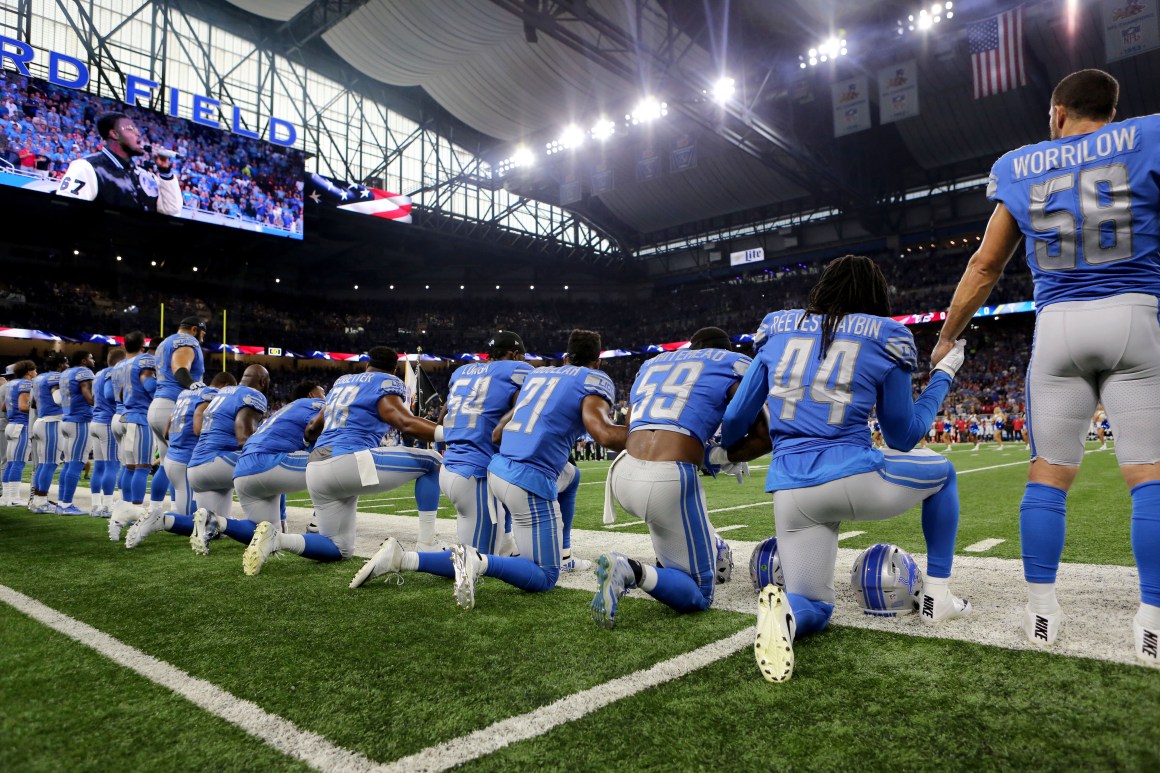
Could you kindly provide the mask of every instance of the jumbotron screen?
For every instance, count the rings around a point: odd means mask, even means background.
[[[133,209],[297,239],[303,237],[303,188],[304,154],[298,150],[201,125],[4,70],[0,74],[0,184],[99,203],[107,207]]]

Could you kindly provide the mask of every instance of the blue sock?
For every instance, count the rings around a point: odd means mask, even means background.
[[[957,487],[957,475],[951,463],[946,461],[947,479],[942,489],[932,496],[923,501],[921,523],[928,554],[927,567],[927,575],[938,578],[950,578],[960,512],[959,493]]]
[[[1131,491],[1132,500],[1131,543],[1138,570],[1142,601],[1149,605],[1160,606],[1160,481],[1150,481],[1134,487]]]
[[[419,561],[418,571],[445,577],[454,577],[454,571],[450,551],[442,551],[440,552],[422,552],[418,553]]]
[[[541,592],[549,590],[554,587],[558,578],[558,567],[554,575],[550,570],[539,566],[531,560],[521,557],[504,557],[488,555],[488,565],[485,575],[499,579],[506,583],[530,592]]]
[[[301,556],[317,561],[330,562],[342,560],[342,553],[331,539],[319,534],[304,534],[305,548]]]
[[[173,519],[173,523],[167,530],[172,533],[184,536],[190,536],[193,532],[193,517],[174,513],[165,514]]]
[[[153,476],[150,491],[150,498],[152,502],[163,502],[170,487],[169,480],[165,471],[163,465],[159,465],[156,472]]]
[[[94,460],[93,464],[92,473],[90,479],[90,493],[94,495],[102,492],[103,477],[104,475],[106,462]]]
[[[83,462],[66,462],[62,468],[59,483],[59,500],[62,502],[67,502],[71,503],[77,489],[84,466]]]
[[[1044,484],[1028,482],[1020,508],[1020,536],[1025,579],[1033,583],[1054,583],[1064,547],[1066,528],[1066,491]]]
[[[820,632],[826,628],[834,608],[833,604],[813,600],[799,594],[787,593],[790,606],[794,613],[796,625],[795,640],[799,639],[804,636]]]
[[[148,467],[140,467],[132,471],[129,477],[130,487],[131,485],[129,501],[133,503],[143,503],[147,487],[149,474],[150,471]]]
[[[223,534],[247,546],[252,539],[258,524],[246,519],[230,519],[226,518],[226,527],[223,532]]]
[[[40,463],[34,468],[32,483],[35,490],[48,493],[52,483],[52,479],[55,472],[55,465],[50,465],[46,463]]]
[[[284,524],[286,520],[287,516],[287,509],[286,511],[287,503],[287,499],[285,494],[282,494],[280,498],[280,519]],[[282,531],[285,531],[284,527]]]
[[[110,460],[106,462],[106,470],[104,478],[103,490],[105,495],[110,497],[116,492],[118,480],[122,469],[119,462]]]
[[[676,569],[664,568],[657,568],[657,584],[651,591],[647,591],[650,595],[678,612],[686,612],[703,611],[710,606],[711,598],[706,598],[695,580],[684,572]]]
[[[122,492],[123,500],[130,501],[130,497],[132,485],[132,471],[127,467],[121,467],[117,479],[117,486]]]
[[[558,494],[558,504],[560,509],[562,522],[562,551],[570,551],[570,534],[575,513],[577,493],[581,480],[581,474],[579,468],[569,486]]]
[[[21,482],[25,464],[25,462],[11,461],[5,466],[3,482]]]
[[[428,512],[438,510],[440,491],[438,477],[439,468],[437,467],[416,479],[414,492],[417,509],[421,512]]]

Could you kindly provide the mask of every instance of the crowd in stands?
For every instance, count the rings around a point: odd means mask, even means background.
[[[171,149],[178,154],[176,165],[185,207],[301,233],[303,209],[302,159],[298,151],[290,151],[244,136],[141,109],[120,105],[96,96],[34,80],[4,70],[0,73],[0,162],[49,179],[60,179],[72,159],[98,152],[103,143],[96,131],[96,116],[113,108],[128,115],[141,133],[141,144]],[[137,163],[148,166],[149,160],[143,159]]]

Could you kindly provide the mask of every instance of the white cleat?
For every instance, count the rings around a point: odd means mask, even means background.
[[[562,561],[560,569],[561,573],[570,572],[581,572],[590,570],[593,565],[592,561],[580,558],[571,557]]]
[[[1023,629],[1029,641],[1034,644],[1041,646],[1048,646],[1053,645],[1057,637],[1062,616],[1061,608],[1057,607],[1053,613],[1033,613],[1028,606],[1024,611]]]
[[[931,624],[966,616],[972,613],[972,607],[969,600],[952,595],[945,585],[931,593],[923,592],[920,607],[920,617],[923,622]]]
[[[1160,630],[1147,628],[1137,621],[1133,619],[1133,629],[1136,658],[1144,665],[1154,668],[1160,668]]]
[[[465,610],[471,610],[475,604],[475,585],[482,572],[482,560],[475,549],[458,543],[450,548],[452,561],[454,569],[454,597],[458,606]]]
[[[449,546],[441,543],[429,543],[417,542],[416,545],[415,552],[424,553],[436,553],[449,550]]]
[[[267,521],[262,521],[257,527],[250,543],[243,554],[243,571],[248,576],[255,576],[259,574],[265,563],[272,554],[278,550],[278,533],[273,524]]]
[[[193,515],[193,530],[190,537],[191,548],[196,554],[205,556],[210,554],[209,542],[218,536],[219,529],[216,517],[204,508],[199,508]]]
[[[792,676],[794,664],[793,642],[796,631],[796,622],[785,591],[775,585],[766,585],[760,593],[754,653],[757,664],[763,676],[767,681],[775,683],[785,682]]]
[[[125,537],[125,545],[126,549],[132,549],[139,545],[146,537],[155,532],[163,529],[164,524],[162,514],[150,512],[135,522],[129,529]]]
[[[116,542],[120,541],[123,529],[130,526],[145,515],[144,509],[130,503],[121,502],[111,509],[107,528],[110,541]]]
[[[368,559],[356,574],[348,586],[352,589],[358,588],[371,579],[387,573],[396,573],[400,571],[404,552],[398,540],[394,537],[389,537],[383,543],[375,555]]]
[[[715,579],[717,584],[728,582],[731,578],[734,566],[734,562],[731,548],[726,541],[717,535],[715,539]]]
[[[615,626],[617,609],[620,601],[630,588],[635,586],[635,575],[626,557],[622,554],[615,552],[605,552],[597,558],[595,574],[597,581],[597,591],[591,603],[591,609],[593,620],[598,626],[611,629]]]

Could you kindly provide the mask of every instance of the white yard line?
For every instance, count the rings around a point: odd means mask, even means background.
[[[711,514],[765,506],[772,507],[772,498],[760,502],[728,507],[707,510],[707,513]]]
[[[0,585],[0,600],[46,626],[94,650],[105,657],[188,700],[206,711],[235,725],[272,747],[321,771],[373,771],[383,766],[356,752],[336,746],[317,733],[305,730],[249,701],[240,698],[202,679],[197,678],[164,661],[157,659],[86,624],[53,609],[13,589]]]
[[[964,552],[970,552],[975,553],[984,552],[1006,541],[1005,539],[997,538],[989,538],[970,545],[963,548]]]
[[[651,667],[610,681],[564,698],[524,714],[506,719],[462,737],[429,748],[394,762],[385,770],[407,773],[415,771],[443,771],[499,750],[515,743],[540,736],[560,725],[576,720],[615,702],[684,676],[751,646],[754,639],[754,629],[748,628],[731,636],[661,662]]]
[[[733,524],[735,525],[730,525],[719,527],[715,529],[718,533],[723,532],[748,528],[748,524]]]
[[[860,536],[866,533],[865,531],[860,531],[856,530],[852,531],[843,532],[838,535],[838,541],[840,542],[844,540],[859,536]]]
[[[602,528],[609,529],[625,528],[635,526],[643,526],[646,524],[641,520],[634,519],[629,521],[623,521],[618,523],[606,525]]]

